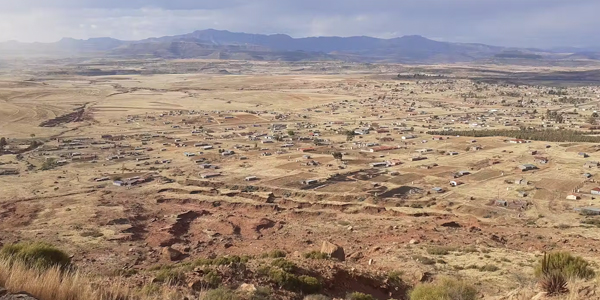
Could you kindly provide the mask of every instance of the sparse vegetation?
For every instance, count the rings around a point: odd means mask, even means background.
[[[225,288],[219,288],[217,289],[209,290],[203,294],[203,299],[208,300],[237,300],[241,299],[235,292],[229,289]]]
[[[0,251],[0,258],[10,262],[17,261],[21,262],[30,267],[41,269],[47,269],[55,267],[59,267],[61,269],[65,269],[71,267],[71,260],[68,254],[53,246],[48,244],[37,242],[26,243],[28,242],[24,242],[20,243],[4,245]]]
[[[304,258],[311,259],[329,259],[329,255],[326,254],[319,251],[310,251],[312,252],[305,253],[303,254]]]
[[[477,299],[477,291],[474,286],[464,281],[448,278],[444,278],[432,283],[426,283],[417,285],[410,293],[410,300],[473,300]]]
[[[354,292],[347,295],[346,300],[376,300],[376,298],[371,295],[363,293],[358,292]]]
[[[453,249],[448,247],[431,247],[427,249],[427,253],[431,255],[446,255],[450,253],[450,251],[453,251]]]
[[[168,268],[164,268],[159,270],[155,277],[156,281],[168,284],[177,284],[182,283],[185,279],[185,275],[182,271],[178,269]]]

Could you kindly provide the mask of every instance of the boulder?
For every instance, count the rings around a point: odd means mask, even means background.
[[[178,261],[182,259],[183,259],[183,255],[181,252],[170,247],[165,247],[164,249],[163,247],[162,254],[163,258],[170,261]]]
[[[320,252],[328,255],[333,258],[337,259],[340,261],[345,261],[345,253],[343,248],[335,244],[331,243],[327,241],[324,241],[322,245],[321,250]]]
[[[0,300],[37,300],[36,298],[26,293],[22,292],[21,292],[17,294],[6,294],[0,297]]]

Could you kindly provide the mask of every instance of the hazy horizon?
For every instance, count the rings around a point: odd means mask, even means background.
[[[289,0],[255,0],[250,3],[240,0],[173,0],[169,1],[159,0],[104,1],[90,0],[23,0],[19,2],[0,0],[0,41],[16,40],[22,42],[55,42],[65,37],[80,39],[99,37],[109,37],[124,40],[138,40],[147,38],[181,34],[212,28],[219,30],[260,34],[286,34],[296,38],[318,36],[367,36],[381,38],[391,38],[409,35],[420,35],[434,40],[467,43],[480,43],[499,46],[548,48],[559,47],[599,47],[600,19],[596,17],[596,12],[600,11],[600,1],[592,0],[519,0],[375,0],[367,2],[358,0],[331,0],[325,1],[309,0],[301,2]]]

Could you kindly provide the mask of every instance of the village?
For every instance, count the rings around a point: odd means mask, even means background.
[[[386,271],[388,266],[401,264],[427,272],[481,278],[492,295],[501,286],[515,284],[510,278],[499,279],[497,272],[481,274],[463,266],[468,263],[501,264],[504,270],[533,270],[532,262],[545,251],[562,248],[556,237],[560,228],[570,228],[568,248],[588,257],[597,255],[589,245],[600,240],[593,229],[600,214],[600,147],[599,86],[560,87],[481,82],[451,75],[437,76],[435,72],[377,75],[353,74],[320,74],[264,75],[284,70],[260,65],[252,76],[212,74],[130,75],[97,76],[92,83],[78,77],[47,81],[56,94],[25,102],[12,102],[20,111],[7,111],[15,120],[0,129],[0,184],[7,211],[4,230],[15,228],[6,239],[41,237],[68,245],[88,244],[86,249],[75,247],[79,263],[89,268],[145,269],[164,262],[160,249],[170,249],[187,257],[259,254],[275,247],[293,253],[328,240],[344,248],[353,267]],[[461,248],[475,246],[485,250],[424,265],[413,253],[428,255],[428,248],[447,244]],[[31,99],[41,87],[24,84],[13,99]],[[98,254],[110,247],[116,254],[110,257]],[[126,253],[141,253],[133,262]],[[141,272],[140,280],[151,276]]]

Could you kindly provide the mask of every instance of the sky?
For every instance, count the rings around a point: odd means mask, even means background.
[[[283,33],[295,37],[318,36],[357,36],[362,35],[385,38],[399,37],[405,35],[419,35],[442,41],[482,43],[503,46],[550,48],[555,47],[600,47],[600,0],[0,0],[0,41],[15,40],[26,42],[53,42],[65,37],[84,39],[95,37],[111,37],[126,40],[133,40],[170,35],[182,34],[209,28],[239,32],[272,34]]]

